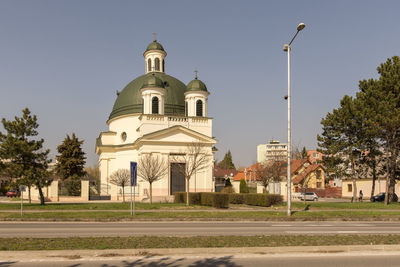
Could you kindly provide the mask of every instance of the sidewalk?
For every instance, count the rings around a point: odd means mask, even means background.
[[[102,259],[106,260],[130,257],[172,256],[181,257],[207,256],[207,257],[235,255],[260,255],[290,256],[326,254],[334,253],[335,255],[340,254],[358,255],[363,254],[377,254],[400,255],[400,245],[359,245],[355,246],[307,246],[285,247],[256,247],[234,248],[195,248],[161,249],[135,249],[91,250],[62,250],[40,251],[0,251],[0,261],[17,261],[21,262],[41,260],[42,261],[49,260],[49,261],[70,259],[70,260],[94,258],[98,260]]]

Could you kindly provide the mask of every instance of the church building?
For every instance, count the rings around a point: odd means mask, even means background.
[[[99,167],[101,175],[100,195],[110,195],[113,200],[121,199],[121,188],[109,182],[111,174],[119,169],[130,169],[130,162],[137,162],[140,169],[140,158],[149,154],[161,157],[168,166],[168,173],[161,179],[152,184],[152,190],[153,200],[168,198],[176,192],[185,192],[186,184],[184,175],[177,171],[177,166],[182,163],[176,155],[188,155],[188,148],[192,144],[201,144],[203,153],[209,156],[207,167],[196,173],[190,178],[189,186],[190,192],[214,192],[213,178],[214,148],[216,141],[212,134],[212,118],[208,117],[208,99],[209,93],[205,84],[197,78],[197,71],[194,79],[186,85],[178,79],[166,74],[166,58],[167,54],[162,45],[155,39],[147,47],[144,53],[145,73],[131,81],[121,92],[117,92],[117,96],[112,110],[107,121],[108,131],[100,133],[96,141],[96,152],[99,156]],[[136,198],[145,199],[149,198],[149,183],[138,177],[138,182],[135,191]],[[127,186],[125,194],[130,192]]]

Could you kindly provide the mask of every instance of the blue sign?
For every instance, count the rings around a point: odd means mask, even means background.
[[[135,162],[130,162],[130,167],[131,177],[130,182],[131,186],[136,186],[137,184],[137,163]]]

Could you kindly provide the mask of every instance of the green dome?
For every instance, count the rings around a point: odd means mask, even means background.
[[[155,40],[154,41],[150,43],[147,47],[145,52],[152,50],[158,50],[165,51],[162,45]]]
[[[142,113],[142,97],[140,91],[144,84],[150,80],[152,76],[156,76],[157,80],[161,80],[164,88],[165,88],[165,100],[164,113],[167,115],[185,115],[185,105],[184,94],[186,90],[185,84],[173,77],[165,74],[156,72],[140,76],[129,83],[118,95],[109,118],[110,119],[123,115],[139,113]]]
[[[146,78],[142,86],[141,85],[141,89],[144,88],[155,87],[160,88],[164,88],[164,84],[162,80],[159,78],[153,73],[150,75],[146,75]]]
[[[207,88],[205,84],[200,80],[198,80],[197,78],[193,80],[187,85],[187,91],[206,91],[207,93]]]

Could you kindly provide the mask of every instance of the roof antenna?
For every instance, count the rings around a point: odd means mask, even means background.
[[[198,77],[198,70],[193,71],[195,72],[195,78],[197,81]]]
[[[154,40],[152,41],[156,42],[157,41],[156,36],[157,33],[155,32],[153,32],[153,34],[154,38],[153,36]]]

